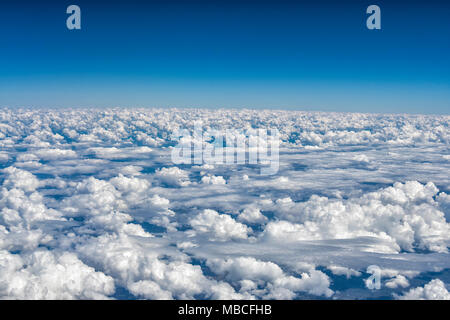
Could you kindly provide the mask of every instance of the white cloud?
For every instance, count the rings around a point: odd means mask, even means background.
[[[0,294],[0,298],[7,299],[105,299],[114,292],[114,282],[112,278],[103,274],[84,264],[72,253],[66,253],[54,255],[52,252],[40,250],[33,253],[22,258],[21,256],[12,254],[5,251],[0,251]]]
[[[257,260],[251,257],[239,257],[239,258],[224,260],[214,259],[207,262],[208,266],[216,273],[221,274],[225,274],[225,277],[231,281],[236,281],[244,279],[247,280],[254,280],[273,281],[283,276],[283,271],[279,266],[271,262],[266,262]]]
[[[409,282],[405,276],[401,275],[397,275],[397,276],[393,278],[388,281],[386,281],[385,285],[389,288],[390,288],[394,289],[398,287],[402,287],[404,288],[409,286]]]
[[[402,250],[413,251],[415,246],[419,248],[440,252],[447,252],[447,244],[450,239],[450,224],[446,222],[444,213],[438,210],[434,198],[438,190],[432,182],[424,185],[414,181],[403,183],[397,183],[390,187],[358,197],[345,200],[313,196],[308,201],[296,203],[289,198],[278,199],[272,208],[278,217],[286,220],[270,222],[266,228],[266,235],[271,238],[290,241],[303,240],[338,239],[346,239],[365,236],[380,238],[392,242],[392,250]]]
[[[95,154],[98,158],[107,159],[114,159],[112,160],[120,159],[124,159],[136,157],[141,158],[149,157],[148,156],[153,150],[148,147],[145,146],[141,147],[127,147],[123,148],[111,147],[98,147],[88,148],[87,152]]]
[[[434,279],[428,283],[423,287],[418,287],[410,290],[403,295],[399,296],[400,295],[395,295],[396,298],[402,300],[450,300],[450,294],[446,288],[444,283],[438,279]]]
[[[246,208],[238,215],[237,220],[239,221],[256,224],[260,224],[266,222],[268,219],[261,213],[260,209],[259,209],[255,207],[249,207],[247,208]]]
[[[206,234],[210,240],[225,241],[235,239],[246,239],[250,230],[248,227],[236,221],[228,215],[224,214],[220,214],[213,210],[204,210],[204,211],[188,221],[197,234]]]
[[[115,287],[122,287],[137,298],[152,299],[204,298],[209,299],[293,299],[314,296],[337,298],[364,298],[372,295],[361,290],[354,296],[354,284],[370,264],[380,266],[385,290],[406,290],[417,282],[416,275],[431,272],[439,274],[450,268],[448,256],[450,211],[448,146],[450,142],[449,115],[431,116],[327,113],[257,110],[110,109],[94,110],[16,110],[0,109],[0,200],[0,294],[2,298],[65,298],[81,299],[115,297]],[[256,128],[276,128],[281,133],[279,175],[264,177],[256,166],[202,164],[177,166],[171,161],[172,133],[179,129],[191,130],[194,123],[201,123],[205,129],[245,129],[251,136]],[[449,283],[436,281],[405,293],[405,297],[444,296]],[[339,288],[333,293],[329,286],[337,275],[353,279]]]
[[[130,292],[138,296],[154,299],[166,299],[170,298],[183,299],[191,299],[198,295],[217,295],[218,286],[224,286],[219,282],[211,280],[204,276],[200,267],[187,263],[185,256],[174,252],[170,253],[166,249],[156,243],[146,243],[125,235],[115,236],[108,236],[104,235],[80,245],[78,250],[82,256],[107,274],[112,276],[122,285],[127,287]],[[159,256],[163,253],[171,255],[171,261],[160,260]],[[232,296],[231,287],[226,290]]]
[[[177,167],[171,167],[169,168],[162,168],[158,170],[155,174],[155,177],[164,183],[168,184],[170,186],[186,186],[190,184],[189,177],[187,172]]]
[[[153,281],[147,280],[140,280],[140,281],[133,283],[128,287],[130,292],[136,296],[138,296],[153,300],[172,300],[173,298],[171,292],[162,289],[158,284]]]
[[[0,163],[4,163],[8,162],[9,158],[9,155],[8,154],[4,152],[0,152]]]
[[[35,190],[39,185],[39,181],[31,173],[24,170],[18,169],[14,167],[9,167],[2,170],[6,174],[6,178],[2,185],[7,188],[15,188],[23,190],[25,192],[31,192]]]
[[[45,160],[56,160],[67,159],[76,158],[77,156],[76,152],[72,150],[66,149],[41,149],[39,150],[34,152],[40,159]]]
[[[353,269],[340,266],[332,265],[331,265],[327,267],[333,274],[338,275],[345,275],[347,279],[349,279],[354,276],[357,277],[361,276],[361,272],[357,271]]]
[[[223,276],[228,280],[242,285],[240,292],[243,292],[246,288],[252,294],[259,295],[254,283],[266,283],[267,290],[259,293],[268,299],[293,299],[298,292],[305,292],[319,296],[323,295],[328,297],[332,295],[333,291],[329,288],[330,282],[327,276],[323,272],[316,270],[312,270],[302,273],[300,278],[286,275],[278,265],[272,262],[264,262],[251,257],[240,257],[236,258],[223,260],[219,259],[212,259],[207,261],[207,265],[217,274]]]
[[[351,159],[357,162],[366,163],[366,164],[370,162],[370,160],[367,155],[363,154],[358,154],[356,155]]]
[[[202,183],[205,184],[222,185],[226,184],[226,180],[221,176],[203,176],[201,180]]]

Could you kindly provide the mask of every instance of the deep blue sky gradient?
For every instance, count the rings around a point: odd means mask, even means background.
[[[20,107],[105,107],[109,106],[164,107],[236,107],[336,111],[433,113],[450,114],[450,1],[348,1],[170,1],[86,1],[82,0],[60,1],[1,1],[0,5],[0,106]],[[66,7],[71,4],[80,5],[82,13],[82,31],[71,31],[66,28]],[[367,30],[365,10],[370,3],[381,6],[382,30]]]

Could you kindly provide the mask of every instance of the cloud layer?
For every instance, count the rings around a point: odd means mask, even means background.
[[[295,112],[291,111],[116,109],[94,110],[18,110],[0,109],[0,299],[104,299],[125,298],[164,299],[255,299],[350,298],[449,299],[448,288],[450,229],[450,154],[450,117]],[[199,120],[204,128],[247,130],[250,134],[254,128],[276,128],[280,133],[280,163],[277,175],[262,176],[256,164],[175,164],[171,162],[172,134],[181,129],[191,130]],[[381,270],[382,289],[375,291],[366,288],[367,268],[376,264]]]

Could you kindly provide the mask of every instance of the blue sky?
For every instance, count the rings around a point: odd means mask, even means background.
[[[0,106],[19,107],[106,107],[110,106],[141,107],[236,107],[336,111],[436,113],[448,114],[450,109],[450,4],[443,1],[316,1],[312,2],[269,1],[92,1],[71,0],[54,3],[43,1],[1,1],[0,6]],[[82,30],[72,32],[66,28],[66,7],[71,4],[80,5],[82,13]],[[367,30],[365,10],[372,3],[381,7],[382,30]]]

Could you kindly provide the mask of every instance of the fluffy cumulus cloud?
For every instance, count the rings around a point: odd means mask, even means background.
[[[261,212],[259,208],[253,207],[249,207],[242,210],[238,217],[238,220],[252,224],[261,224],[268,220]]]
[[[400,296],[396,295],[396,298],[402,300],[450,300],[450,294],[442,280],[435,279],[421,287],[414,288],[404,294]]]
[[[114,292],[114,282],[113,278],[86,265],[78,259],[76,255],[72,253],[55,254],[46,250],[38,250],[28,255],[21,256],[4,251],[0,251],[0,297],[7,299],[105,299]]]
[[[216,177],[217,176],[204,176],[203,178],[202,176],[201,182],[207,184],[226,184],[226,182],[224,178],[220,176]]]
[[[334,292],[329,288],[330,282],[328,276],[320,271],[312,270],[308,273],[302,273],[300,277],[290,276],[286,274],[278,265],[272,262],[264,262],[251,257],[240,257],[232,259],[210,259],[207,264],[213,272],[235,284],[240,287],[240,292],[244,292],[264,298],[274,299],[291,299],[295,298],[298,292],[304,292],[319,296],[323,296],[330,297]]]
[[[450,163],[449,159],[450,117],[299,112],[287,111],[148,109],[56,110],[18,110],[0,109],[0,299],[110,299],[126,297],[133,299],[293,299],[316,298],[337,299],[387,297],[402,299],[449,299],[448,286],[450,231]],[[258,140],[254,129],[277,129],[280,137],[278,172],[273,175],[262,175],[258,164],[175,163],[170,160],[175,142],[186,145],[193,141],[211,149],[211,142],[187,137],[174,141],[174,136],[183,131],[192,132],[194,124],[216,130],[234,129],[242,139]],[[370,276],[368,266],[378,266],[382,290],[362,289]],[[424,284],[424,279],[435,279]]]
[[[5,175],[5,179],[3,183],[3,187],[12,189],[13,188],[22,190],[26,192],[34,191],[39,185],[39,180],[29,172],[13,167],[8,167],[3,170]]]
[[[140,297],[151,299],[192,299],[198,297],[215,297],[223,299],[243,298],[233,288],[226,283],[222,283],[205,276],[200,266],[190,264],[186,256],[176,252],[164,251],[167,243],[155,241],[143,241],[133,237],[122,235],[118,236],[112,235],[107,236],[103,235],[80,244],[77,250],[84,259],[114,277],[119,285],[128,289],[130,293]],[[227,289],[224,294],[220,295],[220,287]],[[167,255],[170,259],[162,259],[162,255]]]
[[[36,156],[41,159],[46,160],[54,160],[65,159],[76,158],[77,156],[76,152],[72,150],[68,149],[41,149],[37,151],[36,152]]]
[[[424,185],[414,181],[409,181],[403,184],[397,183],[390,187],[366,194],[361,197],[343,200],[317,196],[313,196],[306,202],[294,202],[289,198],[278,199],[271,208],[281,220],[268,223],[266,230],[268,238],[286,241],[316,240],[329,239],[346,239],[366,236],[382,238],[392,242],[392,249],[397,251],[404,250],[413,252],[415,248],[440,252],[447,252],[447,246],[450,240],[450,224],[446,221],[444,212],[440,211],[434,198],[439,191],[432,182]]]
[[[204,234],[208,236],[210,240],[214,240],[225,241],[235,239],[247,239],[250,228],[236,221],[231,217],[225,214],[220,214],[213,210],[205,210],[188,221],[194,230],[195,231],[189,234]]]
[[[186,186],[190,184],[188,172],[185,171],[177,167],[171,167],[169,168],[164,168],[158,169],[155,175],[155,177],[163,183],[164,183],[170,186]]]
[[[405,276],[401,275],[397,275],[397,276],[391,279],[384,284],[389,288],[406,287],[410,286],[409,285],[409,282]]]
[[[333,274],[338,275],[345,275],[347,279],[349,279],[353,276],[357,277],[361,276],[361,272],[359,272],[350,268],[343,267],[341,266],[332,265],[328,266],[328,268]]]

